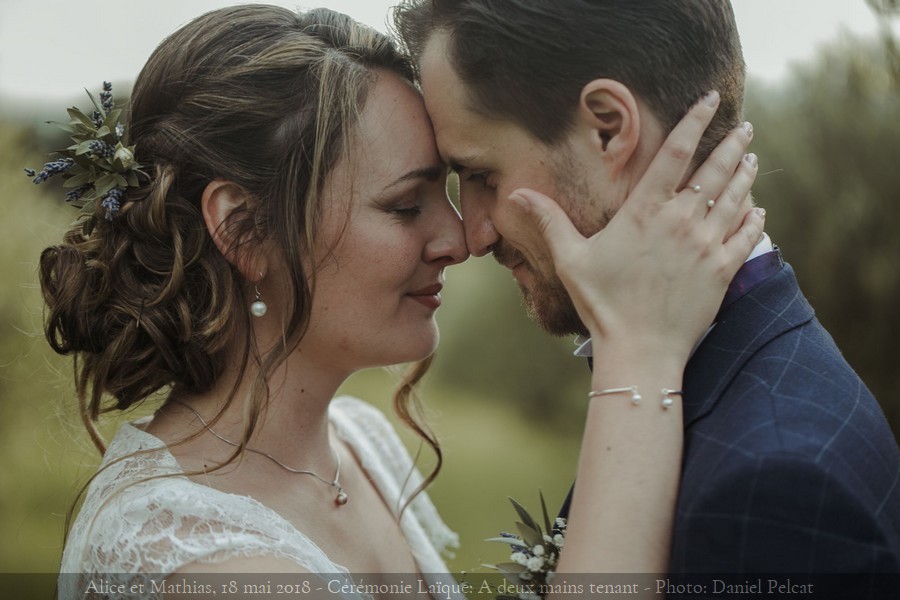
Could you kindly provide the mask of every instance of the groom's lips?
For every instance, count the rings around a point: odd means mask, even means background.
[[[514,248],[503,240],[501,240],[491,248],[494,259],[502,266],[510,270],[514,278],[520,285],[524,285],[522,277],[531,270],[528,262],[522,253]]]
[[[521,282],[520,276],[523,271],[527,269],[527,265],[525,262],[521,262],[513,267],[511,270],[514,278],[518,281]]]
[[[502,265],[511,270],[514,279],[522,285],[522,275],[527,271],[528,267],[528,263],[524,260],[519,262],[508,265]]]

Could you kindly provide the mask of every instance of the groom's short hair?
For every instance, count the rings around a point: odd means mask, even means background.
[[[611,78],[625,85],[652,110],[668,132],[700,97],[710,90],[720,91],[721,104],[695,158],[700,163],[726,134],[740,122],[743,101],[744,61],[730,0],[474,0],[407,0],[394,10],[394,29],[417,63],[432,32],[439,31],[448,35],[448,59],[467,88],[474,108],[486,116],[515,122],[547,145],[560,141],[571,126],[581,90],[586,83],[597,78]]]

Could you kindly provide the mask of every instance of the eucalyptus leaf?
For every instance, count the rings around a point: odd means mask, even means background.
[[[95,140],[85,140],[77,145],[75,152],[76,155],[82,155],[87,154],[90,150],[90,145]]]
[[[105,114],[101,104],[99,103],[91,92],[85,88],[85,92],[87,93],[93,104],[96,110],[102,115]]]
[[[110,135],[111,133],[110,129],[105,125],[103,125],[97,130],[96,135],[98,137],[102,137]]]
[[[524,573],[528,571],[527,567],[513,562],[507,562],[503,563],[498,563],[495,568],[501,573],[505,575],[511,575],[515,576]]]
[[[82,226],[82,232],[85,237],[89,237],[93,231],[95,220],[93,216],[89,216],[84,219]]]
[[[139,179],[137,174],[133,171],[128,171],[126,174],[127,186],[132,187],[139,187],[140,185]]]
[[[116,186],[115,178],[110,174],[105,174],[97,180],[94,184],[96,192],[99,196],[105,196],[112,188]]]
[[[63,188],[75,188],[88,183],[91,181],[92,177],[90,172],[83,172],[75,175],[65,180],[63,184]]]
[[[80,121],[74,120],[70,122],[76,130],[76,135],[85,139],[92,138],[95,131],[93,125],[88,126]]]
[[[546,505],[545,499],[541,490],[539,493],[541,504],[544,522],[545,528],[544,532],[548,534],[548,535],[552,533],[553,529]]]
[[[55,121],[48,121],[45,123],[53,125],[67,132],[67,133],[74,134],[76,130],[76,128],[70,125]]]
[[[115,185],[115,178],[114,174],[109,172],[105,172],[96,180],[95,185],[99,187],[109,184]]]
[[[110,131],[114,131],[119,122],[120,117],[122,113],[122,109],[114,109],[106,116],[103,122],[103,127],[108,127]]]
[[[115,187],[114,181],[113,183],[108,183],[101,186],[101,185],[94,184],[97,192],[101,197],[105,196],[109,191]]]
[[[80,168],[90,172],[93,168],[93,163],[91,159],[88,155],[75,155],[73,157],[76,163],[76,165],[71,172],[71,173],[75,174],[74,169]]]
[[[69,107],[67,111],[70,117],[75,121],[81,122],[84,126],[89,127],[92,131],[94,128],[94,124],[92,120],[78,109],[74,107]]]
[[[78,200],[71,204],[75,206],[81,208],[85,206],[89,206],[93,207],[99,199],[94,188],[92,187]]]
[[[540,532],[541,531],[540,527],[534,519],[530,515],[526,509],[515,500],[510,497],[509,499],[522,521],[527,525],[536,531]]]
[[[529,546],[539,545],[543,544],[543,538],[539,529],[535,529],[528,525],[520,522],[516,522],[516,526],[523,540],[527,541]]]
[[[486,542],[498,542],[507,544],[512,546],[516,546],[527,547],[528,544],[525,541],[518,537],[497,537],[493,538],[489,538],[484,540]]]

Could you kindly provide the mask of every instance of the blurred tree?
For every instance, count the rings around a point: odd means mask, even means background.
[[[886,17],[894,15],[900,15],[900,0],[866,0],[866,2],[877,15]]]
[[[889,70],[896,81],[900,81],[900,46],[894,33],[893,25],[900,16],[900,0],[865,0],[876,15],[881,25],[881,40],[888,59]]]
[[[900,80],[892,75],[889,54],[884,52],[884,40],[866,41],[848,38],[825,49],[813,64],[795,69],[788,81],[777,90],[748,85],[746,114],[756,127],[754,149],[761,157],[762,169],[754,190],[759,203],[770,211],[766,226],[798,273],[798,277],[819,316],[851,363],[881,402],[895,432],[900,432],[900,408],[896,393],[900,379],[900,344],[895,333],[900,330],[900,312],[896,307],[900,292],[900,235],[900,169],[896,169],[900,146]]]

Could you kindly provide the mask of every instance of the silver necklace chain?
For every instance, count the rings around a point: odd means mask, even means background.
[[[348,496],[344,491],[340,483],[341,459],[340,454],[332,446],[331,449],[336,461],[336,470],[332,481],[329,481],[312,471],[296,469],[285,464],[273,456],[265,452],[249,447],[244,447],[248,451],[266,457],[282,468],[291,473],[297,474],[310,475],[323,483],[336,489],[337,493],[335,500],[336,506],[344,506],[348,501]],[[226,438],[211,428],[204,418],[192,407],[182,401],[175,399],[174,401],[183,406],[193,413],[207,430],[217,438],[222,441],[234,447],[239,447],[239,444]]]

